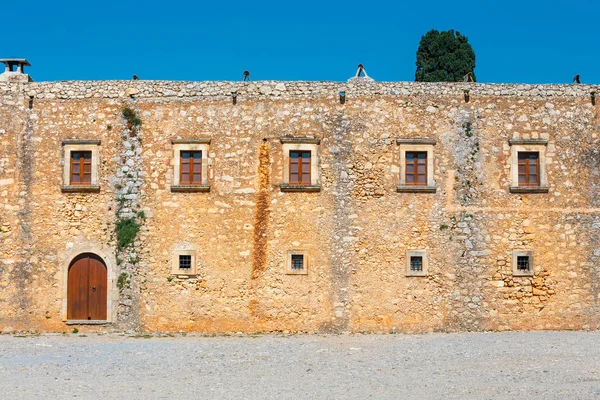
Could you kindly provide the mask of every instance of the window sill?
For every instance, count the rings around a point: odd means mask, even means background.
[[[549,187],[545,186],[511,186],[510,188],[510,192],[513,193],[548,193],[549,191]]]
[[[400,185],[395,189],[399,193],[436,193],[437,188],[434,186],[416,186]]]
[[[533,271],[519,272],[513,271],[512,276],[515,277],[533,277],[534,275]]]
[[[104,325],[109,324],[109,321],[105,320],[67,320],[66,323],[68,325]]]
[[[297,185],[281,184],[280,187],[281,192],[320,192],[321,190],[321,186],[319,185]]]
[[[426,277],[428,276],[426,272],[422,272],[424,273],[408,273],[407,272],[406,277]]]
[[[65,185],[61,187],[61,191],[64,193],[96,193],[100,191],[100,186],[98,185],[89,185],[83,186],[85,185],[77,186],[69,185]]]
[[[284,273],[287,275],[293,275],[291,276],[298,275],[308,275],[308,271],[304,271],[300,272],[301,271],[297,272],[287,271]]]
[[[193,279],[198,278],[198,273],[175,272],[173,272],[171,273],[173,274],[169,275],[174,279],[184,280],[189,279]]]
[[[210,190],[210,185],[172,185],[171,188],[171,192],[209,192]]]

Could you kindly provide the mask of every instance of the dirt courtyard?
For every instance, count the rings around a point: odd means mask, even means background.
[[[26,336],[0,334],[0,386],[3,399],[78,398],[209,399],[537,399],[600,399],[600,332],[508,332],[500,333],[428,334],[422,335],[255,335],[206,337],[198,335],[176,336],[90,335],[77,334]]]

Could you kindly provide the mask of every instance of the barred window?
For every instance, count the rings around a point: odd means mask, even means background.
[[[405,253],[406,272],[406,276],[410,276],[421,277],[427,276],[428,272],[428,258],[426,250],[410,250]]]
[[[292,254],[291,257],[291,266],[293,270],[300,270],[304,268],[304,256],[301,254]]]
[[[308,254],[306,254],[305,250],[300,250],[297,249],[293,250],[288,250],[287,252],[285,266],[285,273],[291,275],[308,275],[309,263],[310,260]]]
[[[410,267],[411,271],[419,272],[423,270],[423,257],[421,256],[411,256],[410,261]]]
[[[512,264],[513,276],[534,276],[533,250],[514,250],[512,256]]]
[[[530,257],[528,256],[517,256],[517,269],[520,271],[529,271],[530,267]]]
[[[190,255],[179,255],[179,268],[182,269],[191,269],[192,263],[192,256]]]

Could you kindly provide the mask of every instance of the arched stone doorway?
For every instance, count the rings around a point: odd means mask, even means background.
[[[70,263],[68,273],[67,308],[67,320],[98,320],[102,321],[107,320],[107,303],[108,281],[107,267],[104,261],[98,255],[91,253],[83,253],[74,258]]]

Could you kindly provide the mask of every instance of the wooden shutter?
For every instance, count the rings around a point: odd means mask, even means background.
[[[289,183],[295,185],[311,185],[311,151],[290,151],[289,156],[290,161],[289,166]]]
[[[202,165],[202,151],[180,151],[180,185],[202,185],[202,175],[201,171]]]
[[[426,186],[428,181],[427,176],[427,152],[405,152],[405,184],[407,185]]]
[[[518,186],[540,186],[539,169],[539,152],[518,152]]]
[[[70,161],[71,162],[70,169],[70,184],[78,186],[83,185],[91,185],[92,165],[92,151],[72,151]]]

